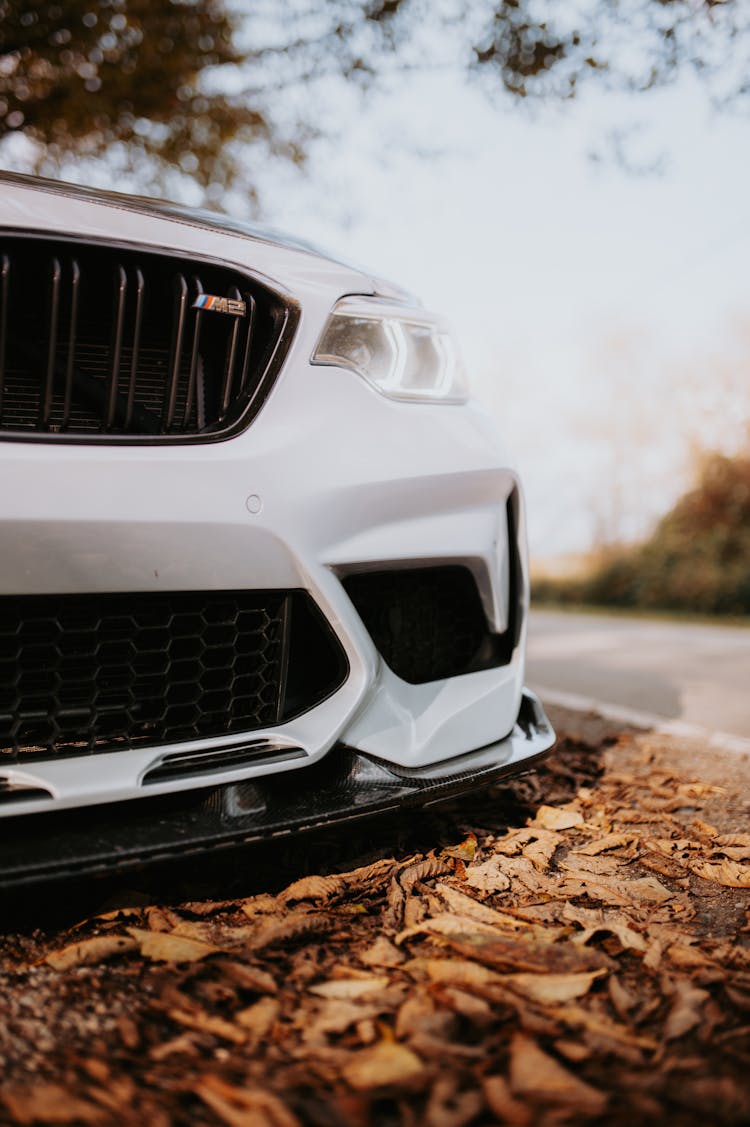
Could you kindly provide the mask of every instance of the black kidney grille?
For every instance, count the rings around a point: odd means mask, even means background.
[[[75,437],[158,441],[217,437],[249,421],[273,379],[293,329],[292,310],[279,297],[237,271],[217,265],[159,254],[53,240],[5,236],[0,242],[0,432],[39,437]],[[226,299],[210,303],[213,308],[195,307],[200,297]]]
[[[309,708],[338,687],[346,672],[333,636],[309,597],[303,592],[270,591],[149,594],[55,595],[0,598],[0,763],[165,744],[266,728]],[[293,698],[287,693],[287,682],[295,684]]]

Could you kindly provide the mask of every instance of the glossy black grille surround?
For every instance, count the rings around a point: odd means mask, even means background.
[[[523,583],[518,535],[519,497],[514,489],[506,504],[509,553],[509,616],[506,631],[499,635],[490,632],[473,574],[463,565],[432,566],[353,573],[343,578],[343,585],[386,664],[403,680],[413,684],[425,683],[509,664],[519,640],[523,618]]]
[[[247,426],[263,404],[284,359],[299,317],[296,304],[239,270],[218,263],[164,252],[46,237],[5,233],[0,238],[0,438],[89,442],[191,442],[225,438]]]
[[[0,597],[0,765],[175,743],[273,727],[321,702],[342,684],[348,671],[343,650],[310,596],[303,591],[251,591],[19,596]]]

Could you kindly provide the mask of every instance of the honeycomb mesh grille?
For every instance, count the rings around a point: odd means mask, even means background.
[[[286,687],[291,663],[304,668],[292,670],[296,687],[294,710],[303,712],[341,683],[341,666],[330,658],[332,641],[322,618],[311,613],[312,601],[302,592],[231,592],[0,597],[0,763],[70,756],[221,736],[276,725],[289,714]],[[306,623],[306,647],[291,647],[295,618]],[[323,683],[318,672],[325,667],[332,675]],[[314,666],[313,676],[305,677],[305,662]]]
[[[409,683],[421,683],[459,675],[476,668],[489,632],[474,579],[468,570],[459,566],[448,566],[354,574],[344,580],[345,587],[381,655],[394,672]]]

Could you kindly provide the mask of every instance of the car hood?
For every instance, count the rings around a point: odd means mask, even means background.
[[[23,192],[43,193],[47,196],[54,211],[54,201],[60,203],[65,200],[132,213],[146,217],[164,219],[173,223],[251,240],[263,245],[313,257],[358,276],[367,282],[366,288],[381,296],[414,303],[416,299],[406,290],[391,281],[373,275],[363,267],[344,261],[307,241],[274,229],[221,213],[179,204],[165,200],[117,192],[17,173],[0,171],[0,187],[19,189]]]

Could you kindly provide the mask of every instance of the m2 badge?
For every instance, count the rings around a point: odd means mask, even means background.
[[[202,294],[198,296],[193,304],[193,308],[198,309],[241,317],[246,316],[246,304],[243,300],[230,298],[207,294]]]

